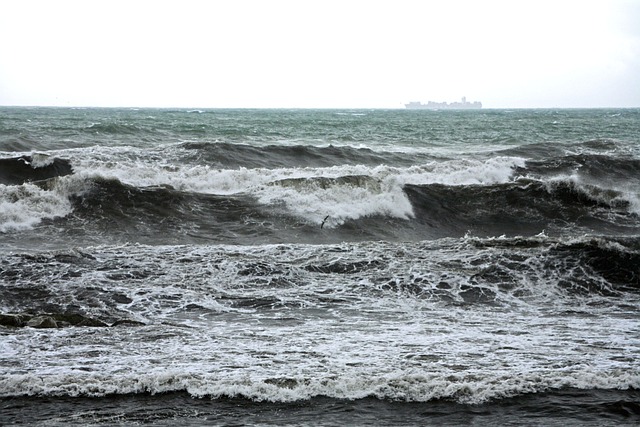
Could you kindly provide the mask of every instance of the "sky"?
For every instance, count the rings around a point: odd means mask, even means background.
[[[465,95],[468,101],[481,101],[486,108],[551,108],[640,107],[640,0],[478,0],[474,1],[346,0],[209,0],[106,0],[5,0],[0,2],[0,105],[222,108],[402,108],[407,101],[457,101]]]

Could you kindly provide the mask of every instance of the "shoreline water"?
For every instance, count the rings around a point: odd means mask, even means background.
[[[421,425],[534,425],[543,424],[547,426],[578,425],[593,426],[600,425],[635,426],[640,416],[639,397],[638,391],[587,390],[567,389],[505,399],[498,404],[465,405],[445,401],[417,402],[392,402],[369,398],[354,400],[340,400],[323,397],[289,403],[258,402],[239,398],[194,398],[180,392],[155,395],[142,394],[130,395],[115,395],[104,399],[78,398],[14,398],[1,400],[3,426],[24,423],[35,426],[44,425],[50,426],[97,425],[113,424],[122,425],[152,424],[157,425],[201,425],[205,424],[264,425],[313,425],[317,426],[362,425],[394,425],[398,426]],[[41,407],[35,414],[28,409],[34,405]]]

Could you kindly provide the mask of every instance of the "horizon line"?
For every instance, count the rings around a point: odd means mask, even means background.
[[[155,109],[159,110],[164,109],[199,110],[395,110],[418,111],[471,111],[494,110],[536,110],[553,109],[557,110],[596,109],[639,109],[640,106],[571,106],[517,107],[484,107],[472,109],[457,108],[412,109],[404,107],[367,107],[363,106],[355,107],[296,107],[292,106],[266,107],[248,106],[244,107],[232,106],[217,106],[213,107],[197,106],[147,106],[143,105],[133,106],[113,106],[91,105],[69,105],[47,104],[43,105],[33,104],[0,104],[0,108],[46,108],[95,109]]]

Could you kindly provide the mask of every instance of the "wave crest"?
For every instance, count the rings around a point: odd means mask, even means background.
[[[581,389],[621,389],[640,388],[640,375],[622,372],[581,369],[571,374],[537,373],[521,374],[517,377],[496,374],[479,377],[472,374],[456,373],[446,376],[405,372],[382,374],[367,373],[339,377],[307,378],[224,378],[210,374],[193,374],[168,371],[137,376],[111,376],[96,374],[54,374],[44,375],[12,374],[0,379],[0,397],[39,396],[102,397],[116,394],[163,393],[185,391],[194,397],[223,398],[241,397],[256,401],[281,402],[305,401],[311,398],[322,396],[349,400],[373,397],[387,401],[426,402],[444,399],[467,404],[481,404],[489,401],[534,393],[570,388]]]

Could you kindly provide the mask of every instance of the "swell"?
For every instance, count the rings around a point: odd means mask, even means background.
[[[16,191],[3,190],[3,198],[25,199],[15,203],[13,210],[3,213],[3,231],[31,227],[38,221],[43,225],[34,231],[42,236],[52,233],[48,238],[103,240],[110,242],[126,241],[156,244],[205,242],[233,244],[299,242],[318,243],[371,240],[412,241],[466,236],[530,236],[545,233],[551,236],[569,236],[581,234],[636,235],[640,219],[626,193],[565,180],[547,182],[525,179],[488,185],[406,184],[399,188],[367,175],[345,175],[336,177],[284,178],[248,191],[225,195],[180,191],[168,185],[137,187],[114,178],[88,177],[72,177],[78,182],[52,180],[40,182],[39,187],[15,185]]]
[[[64,159],[50,157],[45,155],[24,155],[17,157],[0,159],[0,184],[9,185],[20,185],[29,182],[40,181],[59,176],[63,176],[72,174],[73,170],[69,161]]]
[[[218,195],[184,192],[176,190],[168,186],[136,187],[122,182],[116,179],[92,178],[87,185],[87,189],[70,197],[74,208],[73,215],[63,220],[69,222],[66,227],[78,233],[87,231],[91,234],[126,237],[132,241],[140,241],[162,243],[184,240],[182,236],[213,241],[227,241],[232,242],[239,238],[264,235],[269,233],[271,219],[268,213],[262,210],[251,197],[244,195]]]
[[[545,232],[551,235],[573,235],[577,233],[623,235],[636,233],[640,223],[639,162],[632,158],[597,155],[573,155],[545,161],[508,157],[432,161],[408,167],[378,166],[377,162],[390,154],[345,147],[255,147],[230,144],[213,144],[221,150],[195,149],[193,154],[217,156],[219,161],[232,163],[235,155],[237,169],[166,165],[153,159],[148,162],[101,162],[71,161],[43,155],[24,156],[0,160],[1,198],[7,208],[0,215],[0,231],[27,229],[42,221],[64,226],[70,236],[115,236],[126,241],[153,242],[192,242],[200,239],[225,243],[254,243],[359,241],[367,239],[396,241],[459,237],[469,234],[481,236],[519,235],[528,236]],[[280,169],[243,168],[253,162],[274,166],[278,161],[288,165]],[[329,164],[340,162],[341,166],[311,168],[291,166],[300,163]],[[354,165],[344,165],[343,158],[354,157]],[[376,166],[363,166],[367,160]],[[279,158],[286,152],[291,158]]]
[[[559,233],[566,229],[572,230],[579,229],[596,233],[635,233],[640,223],[637,213],[630,211],[632,205],[622,192],[577,183],[571,180],[562,180],[547,182],[531,180],[522,178],[512,182],[482,186],[478,185],[454,186],[440,184],[418,185],[406,184],[404,190],[412,204],[416,221],[443,237],[458,236],[468,233],[491,236],[508,235],[534,235],[545,231]]]
[[[561,176],[575,176],[585,180],[606,184],[635,187],[640,186],[640,161],[637,150],[634,145],[610,139],[595,139],[576,143],[560,143],[554,142],[525,144],[516,147],[498,151],[500,155],[517,156],[527,159],[526,164],[513,169],[516,175],[544,179]]]
[[[346,240],[361,241],[367,239],[411,239],[413,232],[411,223],[399,218],[389,218],[382,213],[351,219],[342,219],[326,214],[327,209],[316,205],[323,202],[314,199],[314,209],[324,211],[321,218],[307,218],[293,206],[282,203],[282,195],[271,201],[261,200],[250,193],[243,192],[227,195],[197,193],[177,190],[168,185],[138,187],[124,183],[117,179],[94,177],[84,182],[83,189],[69,196],[73,209],[72,214],[55,220],[50,231],[55,232],[57,225],[63,225],[67,235],[91,240],[99,238],[112,242],[138,242],[151,244],[210,243],[241,244],[254,244],[292,242],[323,243]],[[334,192],[345,188],[349,191],[380,192],[380,182],[367,176],[343,176],[335,178],[318,177],[281,179],[261,188],[292,189],[295,193]]]
[[[560,157],[555,159],[535,160],[528,160],[525,167],[516,169],[516,173],[539,176],[568,175],[576,173],[583,177],[599,181],[606,181],[613,180],[618,182],[633,181],[637,184],[640,177],[640,159],[628,157],[614,157],[607,155],[582,154]]]
[[[378,152],[368,148],[356,148],[344,145],[337,146],[331,145],[325,146],[303,145],[276,145],[254,146],[245,144],[194,142],[187,142],[179,146],[186,151],[185,160],[196,161],[213,167],[232,168],[265,168],[326,167],[338,165],[384,165],[407,166],[422,162],[427,162],[435,158],[427,153]]]
[[[114,121],[110,121],[106,122],[100,122],[92,123],[82,129],[83,132],[94,134],[117,135],[129,136],[132,135],[138,136],[153,132],[152,128],[149,128],[143,124],[145,123],[140,121],[136,123],[132,122]]]
[[[580,154],[597,154],[610,155],[626,151],[626,144],[614,139],[599,138],[575,142],[531,142],[508,148],[498,151],[504,155],[511,155],[538,158],[557,158],[565,155]]]

